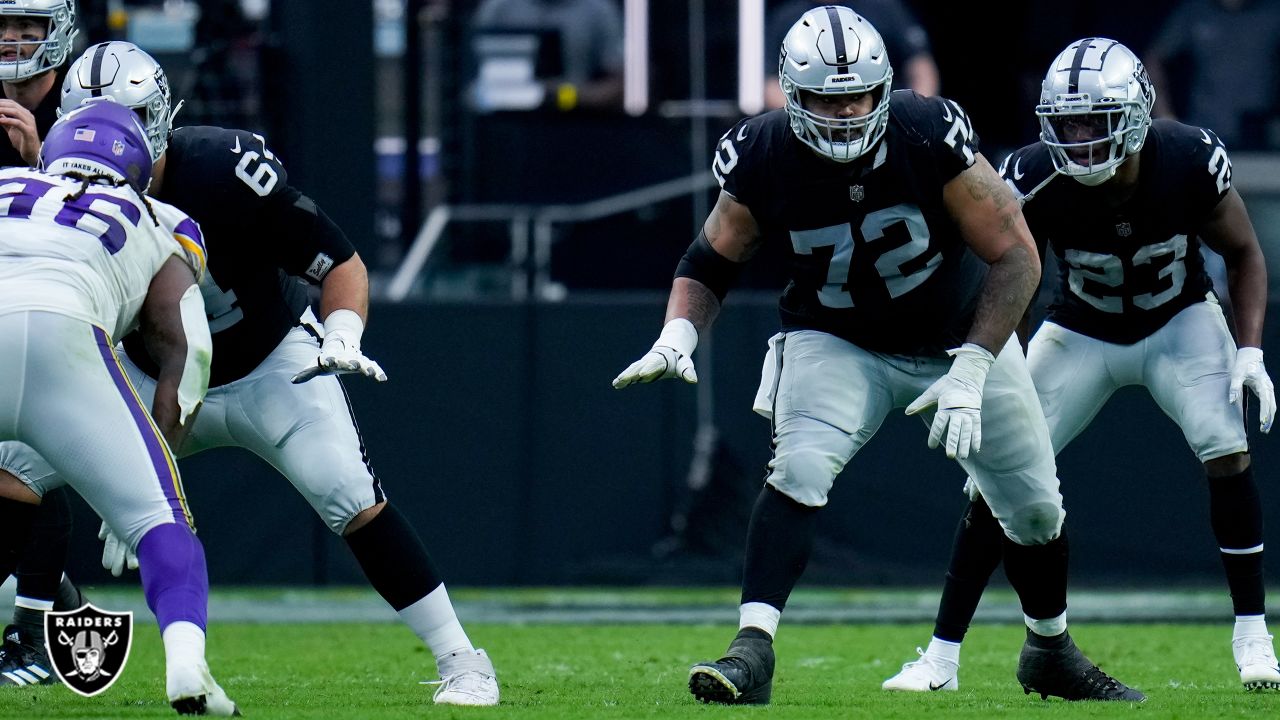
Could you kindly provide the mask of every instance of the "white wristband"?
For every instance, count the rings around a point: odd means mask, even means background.
[[[955,359],[948,374],[968,382],[981,391],[988,373],[995,360],[995,356],[983,347],[974,343],[965,343],[960,347],[946,352]]]
[[[664,346],[672,348],[682,355],[689,357],[695,351],[698,341],[698,333],[692,323],[686,318],[675,318],[666,324],[654,346]]]
[[[359,350],[364,324],[359,314],[349,309],[341,308],[331,312],[324,320],[323,324],[326,338],[333,334],[335,339],[340,339],[350,350]]]

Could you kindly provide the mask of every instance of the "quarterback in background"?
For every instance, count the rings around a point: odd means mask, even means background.
[[[1115,39],[1087,38],[1068,45],[1050,64],[1036,111],[1041,123],[1041,139],[1006,158],[1000,171],[1022,201],[1026,219],[1037,240],[1051,248],[1059,264],[1058,297],[1029,344],[1028,360],[1056,454],[1082,432],[1119,387],[1144,386],[1158,405],[1179,426],[1207,476],[1210,524],[1217,541],[1236,617],[1231,649],[1245,689],[1280,689],[1280,671],[1265,619],[1262,506],[1249,452],[1244,413],[1246,387],[1259,398],[1261,431],[1270,431],[1276,407],[1273,385],[1264,367],[1261,343],[1268,282],[1263,254],[1240,195],[1231,185],[1231,164],[1224,145],[1211,130],[1150,118],[1155,94],[1138,57]],[[921,656],[883,684],[889,690],[924,691],[958,686],[959,649],[986,584],[1002,558],[1000,532],[985,492],[970,484],[971,503],[959,525],[932,640]],[[1235,327],[1234,340],[1201,258],[1201,241],[1225,259]],[[1169,478],[1122,478],[1147,484],[1155,491]]]
[[[978,482],[1001,526],[1009,579],[1019,594],[1028,628],[1016,675],[1026,689],[1073,699],[1142,701],[1145,696],[1102,672],[1074,645],[1066,626],[1067,547],[1061,530],[1064,517],[1049,433],[1014,331],[1040,279],[1037,249],[1012,193],[977,148],[977,137],[963,109],[951,100],[891,90],[892,74],[882,38],[873,26],[848,8],[828,6],[808,11],[790,28],[781,47],[779,76],[786,107],[742,121],[721,138],[712,168],[722,188],[717,202],[676,271],[663,329],[652,349],[613,380],[614,388],[666,378],[697,379],[691,356],[701,334],[710,328],[739,269],[759,248],[769,227],[788,233],[792,279],[780,300],[782,331],[771,340],[755,408],[772,422],[773,458],[750,520],[746,546],[738,633],[721,659],[692,666],[688,689],[702,702],[769,703],[775,662],[773,642],[787,600],[812,550],[816,519],[839,473],[897,407],[922,416],[931,448],[941,446]]]

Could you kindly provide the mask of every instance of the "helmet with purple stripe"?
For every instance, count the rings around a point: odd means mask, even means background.
[[[41,168],[49,174],[76,174],[88,177],[102,176],[131,185],[140,192],[145,191],[151,179],[152,163],[146,132],[137,114],[130,108],[105,97],[85,104],[59,118],[48,131],[40,152]]]

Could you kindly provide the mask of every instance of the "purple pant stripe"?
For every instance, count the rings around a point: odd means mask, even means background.
[[[130,413],[147,449],[156,477],[177,521],[192,526],[192,520],[185,503],[176,466],[149,415],[128,379],[116,356],[110,339],[102,329],[94,326],[94,334],[105,365]]]

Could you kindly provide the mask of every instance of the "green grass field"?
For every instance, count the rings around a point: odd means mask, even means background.
[[[1241,689],[1231,661],[1229,620],[1219,624],[1133,624],[1078,622],[1072,628],[1078,643],[1109,672],[1148,693],[1149,701],[1141,706],[1065,702],[1024,695],[1013,675],[1024,632],[1019,625],[976,625],[964,649],[959,692],[924,695],[885,693],[878,686],[928,640],[929,624],[785,624],[777,641],[778,665],[772,706],[756,708],[703,707],[687,693],[687,666],[719,655],[735,631],[733,623],[695,624],[468,623],[469,633],[494,659],[503,693],[502,706],[490,709],[434,707],[430,701],[432,687],[418,684],[435,678],[432,660],[409,631],[395,623],[275,623],[215,622],[209,640],[209,656],[215,675],[250,718],[535,718],[539,719],[768,717],[773,718],[991,718],[1128,717],[1143,718],[1280,717],[1280,693],[1250,694]],[[174,717],[164,700],[162,652],[158,634],[148,615],[142,614],[127,668],[115,686],[96,698],[84,699],[59,686],[0,691],[0,718]],[[656,591],[571,594],[570,602],[626,607],[630,604],[650,605],[670,598]],[[501,602],[527,608],[563,597],[559,591],[502,594]],[[458,592],[460,613],[498,600],[484,592]],[[717,590],[679,594],[679,600],[722,601],[733,592]],[[268,593],[255,594],[267,604],[285,597]],[[800,596],[809,603],[841,594]],[[114,605],[108,593],[100,605]]]

